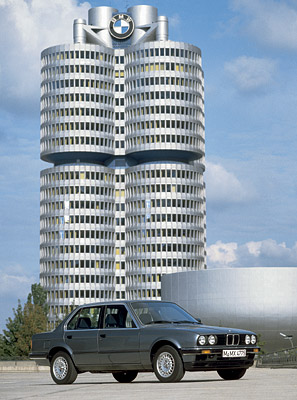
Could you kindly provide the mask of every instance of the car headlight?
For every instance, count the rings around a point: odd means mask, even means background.
[[[245,344],[248,345],[251,343],[251,337],[249,335],[245,335]]]
[[[217,341],[217,337],[215,335],[212,335],[208,336],[208,341],[210,345],[215,345]]]
[[[257,337],[255,335],[251,335],[251,344],[255,345],[257,341]]]
[[[199,335],[198,341],[199,345],[203,346],[204,345],[206,344],[207,340],[206,336],[202,335],[200,337]]]

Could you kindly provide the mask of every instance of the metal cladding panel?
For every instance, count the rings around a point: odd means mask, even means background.
[[[135,30],[132,36],[131,43],[131,44],[135,44],[141,37],[145,35],[146,31],[146,30],[140,28],[141,26],[150,25],[158,20],[158,11],[156,7],[145,5],[139,5],[128,8],[128,13],[130,13],[132,18],[133,18],[135,26]]]
[[[214,325],[233,327],[252,330],[258,334],[265,350],[269,352],[289,347],[287,342],[280,336],[280,332],[293,336],[293,342],[297,335],[297,300],[296,296],[297,268],[273,267],[269,268],[240,268],[191,271],[167,275],[162,277],[162,300],[174,301],[184,307],[193,315],[201,318],[204,323]]]
[[[118,12],[118,10],[114,8],[110,7],[103,6],[99,7],[91,8],[88,12],[88,19],[89,25],[97,26],[98,27],[102,30],[97,33],[98,38],[109,47],[112,47],[112,38],[110,34],[109,35],[108,27],[111,17],[112,19],[113,14]]]

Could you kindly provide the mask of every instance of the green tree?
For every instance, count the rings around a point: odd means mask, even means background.
[[[18,302],[18,307],[13,310],[14,317],[7,320],[6,329],[3,330],[3,335],[0,335],[0,357],[8,359],[16,358],[20,358],[22,359],[27,358],[30,351],[31,341],[32,335],[36,333],[42,332],[47,330],[47,314],[46,293],[40,284],[33,284],[24,307],[23,308],[19,299]]]

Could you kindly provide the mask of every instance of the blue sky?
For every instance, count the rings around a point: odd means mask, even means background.
[[[0,210],[0,302],[0,330],[4,327],[6,318],[11,315],[12,307],[17,307],[17,298],[24,300],[33,282],[37,282],[39,277],[39,172],[48,166],[39,160],[39,113],[40,53],[42,49],[55,44],[72,42],[72,22],[74,18],[85,17],[90,6],[110,5],[124,12],[127,5],[148,4],[158,7],[160,15],[169,16],[170,40],[189,42],[201,48],[205,78],[206,145],[207,224],[208,268],[268,266],[297,266],[297,183],[296,179],[297,165],[296,151],[297,147],[297,81],[296,77],[297,37],[297,0],[235,0],[181,1],[173,0],[151,1],[103,1],[80,2],[73,0],[0,0]]]

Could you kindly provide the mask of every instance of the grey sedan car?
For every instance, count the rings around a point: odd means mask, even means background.
[[[120,302],[97,303],[80,306],[71,313],[54,331],[34,335],[32,339],[32,350],[29,358],[37,360],[39,364],[50,365],[52,379],[58,384],[72,384],[79,373],[88,372],[96,373],[110,372],[118,382],[132,382],[139,372],[153,371],[161,382],[176,382],[181,380],[186,371],[203,371],[216,370],[221,378],[229,380],[240,379],[253,363],[254,357],[259,351],[256,336],[253,332],[205,325],[174,303],[158,301],[124,301]]]

